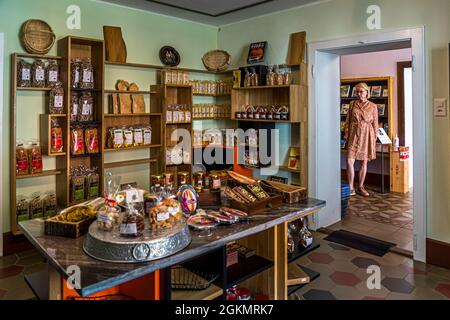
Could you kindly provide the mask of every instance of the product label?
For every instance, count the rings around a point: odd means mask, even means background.
[[[185,120],[185,113],[183,112],[178,112],[179,121],[182,122],[186,121]]]
[[[27,220],[29,219],[28,210],[26,209],[19,209],[21,210],[17,210],[17,217],[18,221],[22,221]]]
[[[136,144],[142,144],[143,142],[143,133],[142,129],[136,129],[134,132],[134,140]]]
[[[166,121],[167,123],[171,123],[173,121],[172,112],[173,111],[167,111],[166,114]]]
[[[97,139],[93,137],[89,140],[89,143],[88,148],[90,152],[93,152],[98,150],[98,139]]]
[[[107,214],[102,213],[97,215],[97,220],[101,222],[110,222],[111,220]]]
[[[74,83],[76,84],[79,83],[79,79],[80,77],[78,69],[75,73],[74,79]]]
[[[45,212],[45,216],[50,217],[54,216],[56,213],[56,207],[55,209],[52,205],[52,207],[46,208]]]
[[[173,121],[174,123],[179,122],[179,113],[178,111],[174,111],[173,114]]]
[[[82,115],[88,115],[92,114],[92,104],[84,103],[82,109]]]
[[[220,189],[221,185],[221,183],[220,179],[216,179],[214,180],[213,181],[213,189]]]
[[[169,212],[165,212],[163,213],[158,213],[157,216],[157,221],[165,221],[169,219],[170,217],[170,216]]]
[[[28,168],[28,161],[25,159],[21,160],[17,160],[17,171],[20,172],[27,172]]]
[[[126,145],[132,145],[133,143],[133,134],[131,130],[124,130],[125,142]]]
[[[80,185],[82,186],[76,186],[75,189],[74,196],[74,200],[77,201],[84,200],[85,195],[84,194],[84,185]]]
[[[30,80],[30,69],[22,69],[22,80]]]
[[[136,223],[132,223],[128,224],[121,224],[120,227],[120,234],[126,234],[124,235],[131,234],[137,234],[137,227]]]
[[[62,108],[63,106],[63,96],[61,95],[57,95],[56,97],[55,95],[54,102],[54,107],[57,108]]]
[[[138,191],[138,190],[133,189],[131,190],[127,190],[126,193],[126,201],[128,204],[133,203],[139,202],[143,202],[143,194]]]
[[[185,120],[186,122],[190,122],[191,120],[191,113],[190,111],[186,111],[185,114]]]
[[[54,150],[60,150],[63,144],[63,140],[62,137],[52,137],[51,140],[51,148]]]
[[[78,114],[78,110],[79,106],[78,104],[73,104],[72,107],[72,115],[76,115]]]
[[[43,81],[45,78],[45,74],[44,70],[40,69],[37,69],[36,72],[36,80],[39,81]]]
[[[35,172],[41,170],[42,170],[43,165],[42,164],[42,158],[40,157],[34,157],[31,162],[32,170]]]
[[[43,217],[43,208],[36,208],[32,213],[32,219],[41,218]]]
[[[82,137],[76,137],[75,140],[74,149],[74,153],[79,153],[77,152],[83,151],[84,147],[84,145]]]
[[[50,71],[49,74],[49,82],[56,82],[58,79],[58,71]]]
[[[149,145],[151,144],[152,132],[151,130],[144,130],[144,138],[143,136],[144,143],[145,145]]]
[[[123,138],[123,131],[121,130],[114,130],[114,144],[117,145],[122,145],[124,141]]]
[[[91,83],[92,81],[92,72],[87,69],[86,69],[84,70],[83,71],[83,79],[82,81],[87,83]]]
[[[89,198],[97,198],[99,194],[99,187],[98,183],[95,183],[91,184],[91,185],[89,189]]]

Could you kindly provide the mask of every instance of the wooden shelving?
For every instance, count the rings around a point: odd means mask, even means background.
[[[38,177],[50,176],[62,174],[62,171],[60,170],[46,170],[40,173],[24,175],[17,175],[16,178],[17,180],[22,179],[26,179]]]
[[[144,164],[155,163],[159,162],[158,161],[157,159],[137,159],[139,160],[135,160],[123,161],[119,162],[105,163],[104,167],[107,168],[113,168],[129,166]]]
[[[313,251],[319,248],[320,246],[320,244],[316,242],[312,242],[314,243],[312,244],[306,248],[301,248],[298,246],[296,246],[295,251],[291,254],[288,255],[288,262],[290,263]]]
[[[110,94],[131,94],[129,95],[138,94],[151,94],[151,92],[149,91],[132,91],[114,90],[105,90],[105,93]]]
[[[256,275],[274,266],[274,262],[264,258],[256,255],[244,260],[241,259],[238,263],[227,268],[227,281],[225,285],[224,289],[227,289]]]
[[[285,171],[295,173],[301,173],[301,170],[299,169],[293,169],[286,166],[279,166],[278,169],[282,171]]]
[[[111,152],[126,151],[142,149],[146,149],[153,148],[161,147],[163,145],[159,144],[153,144],[155,145],[140,146],[124,148],[110,149],[111,148],[105,149],[103,150],[106,152]]]
[[[44,92],[51,91],[51,88],[46,88],[30,87],[17,87],[16,91],[40,91]]]
[[[311,282],[304,284],[289,286],[288,289],[288,296],[294,293],[302,288],[315,280],[319,277],[320,277],[320,273],[303,266],[300,266],[303,270],[309,277]]]
[[[290,85],[277,85],[275,86],[256,86],[244,87],[232,88],[235,90],[256,90],[273,89],[285,88],[289,88],[292,86]]]

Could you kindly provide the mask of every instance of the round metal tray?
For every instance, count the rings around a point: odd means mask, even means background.
[[[188,227],[184,219],[177,223],[170,229],[158,230],[149,230],[148,223],[146,219],[146,229],[141,237],[129,239],[121,237],[116,226],[113,231],[109,232],[103,231],[98,229],[96,223],[92,223],[83,246],[85,253],[94,258],[102,261],[120,263],[128,263],[147,262],[163,258],[174,254],[180,251],[189,245],[191,241],[191,235]]]

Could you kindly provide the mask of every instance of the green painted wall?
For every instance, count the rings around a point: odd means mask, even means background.
[[[244,65],[249,43],[267,40],[269,44],[269,63],[282,63],[286,61],[289,33],[307,30],[307,41],[311,42],[342,38],[373,32],[366,28],[366,8],[373,4],[380,5],[382,10],[382,30],[389,30],[425,26],[426,30],[427,98],[426,106],[428,119],[427,138],[428,167],[427,181],[428,197],[427,220],[428,237],[450,243],[450,200],[449,196],[450,186],[449,123],[448,118],[433,118],[432,107],[432,97],[448,97],[449,87],[448,44],[450,40],[450,0],[335,0],[311,6],[302,7],[221,27],[219,32],[218,45],[220,49],[227,50],[233,57],[232,65]]]
[[[4,79],[3,142],[1,147],[5,156],[1,163],[3,167],[3,202],[0,206],[3,217],[4,232],[10,231],[9,190],[9,152],[9,104],[10,54],[14,52],[23,52],[18,36],[21,25],[25,20],[32,18],[45,20],[51,25],[58,39],[71,35],[100,39],[103,37],[102,25],[121,26],[128,52],[128,62],[160,64],[158,56],[159,49],[164,45],[171,45],[180,52],[182,67],[203,69],[201,58],[206,52],[217,48],[217,28],[183,20],[89,0],[18,0],[14,1],[0,0],[0,31],[5,33]],[[20,122],[17,129],[18,136],[25,139],[39,136],[38,114],[45,113],[45,100],[42,93],[22,93],[18,94],[19,115]],[[106,70],[106,88],[112,88],[117,79],[126,79],[138,83],[143,90],[156,83],[156,73],[150,70],[139,69],[132,71],[126,68],[108,66]],[[28,194],[41,188],[44,184],[50,189],[55,188],[53,177],[20,180],[18,193]],[[66,12],[68,5],[78,5],[81,9],[81,30],[69,30],[66,25],[66,21],[69,16]],[[135,166],[132,173],[124,177],[124,181],[135,181],[142,177],[146,166]],[[135,158],[148,156],[145,152],[137,151],[133,155],[124,153],[115,155],[114,161],[119,161],[131,156]],[[54,169],[54,159],[45,158],[44,169]],[[49,54],[57,54],[56,44]],[[116,169],[115,173],[122,174],[124,169]],[[199,74],[191,77],[201,79]],[[106,161],[113,161],[107,158]]]

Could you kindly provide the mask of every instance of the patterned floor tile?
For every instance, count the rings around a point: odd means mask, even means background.
[[[393,292],[391,292],[386,298],[386,300],[415,300],[414,296],[413,296],[409,294],[405,294]]]
[[[338,300],[361,300],[364,296],[364,294],[347,286],[343,286],[339,285],[335,287],[330,291]]]
[[[382,278],[386,277],[393,278],[398,278],[402,279],[406,277],[408,275],[408,271],[403,268],[402,268],[397,265],[393,266],[389,265],[381,265],[380,267]]]
[[[39,263],[43,263],[45,260],[42,256],[38,255],[33,255],[25,257],[19,259],[15,264],[18,266],[29,266],[34,265]]]
[[[381,282],[381,284],[391,292],[407,294],[411,294],[415,287],[404,279],[388,277],[385,277]]]
[[[352,272],[358,269],[358,267],[353,264],[349,261],[341,260],[335,260],[329,264],[332,270],[336,271],[347,272]]]
[[[313,263],[330,264],[333,260],[334,262],[334,258],[328,254],[316,252],[314,252],[310,254],[309,253],[308,257]]]
[[[436,291],[442,294],[449,299],[450,299],[450,284],[445,284],[441,283],[437,285],[435,289]]]
[[[1,289],[0,290],[0,300],[2,300],[7,293],[9,291]]]
[[[428,288],[417,288],[412,292],[412,296],[416,299],[421,300],[446,300],[450,298],[442,294],[438,291]]]
[[[427,271],[430,273],[433,275],[434,275],[438,276],[447,280],[450,280],[450,270],[448,269],[446,269],[441,267],[433,266]]]
[[[365,277],[361,278],[362,280],[363,281],[356,286],[355,285],[355,289],[359,291],[364,296],[369,296],[373,297],[382,298],[382,299],[386,298],[390,291],[381,285],[379,289],[375,287],[376,288],[370,287],[370,290],[367,282],[368,278],[370,275],[366,274]],[[370,282],[371,285],[374,283]]]
[[[27,286],[25,282],[23,274],[20,274],[12,277],[8,277],[3,279],[0,279],[0,288],[8,290],[11,290]]]
[[[336,271],[338,272],[335,272],[329,276],[333,281],[335,283],[338,285],[344,286],[353,287],[357,285],[362,281],[352,273],[346,272],[342,272]]]
[[[44,263],[40,263],[38,264],[37,264],[25,267],[23,273],[25,275],[31,274],[43,271],[47,269],[48,267],[48,265]]]
[[[336,298],[331,292],[322,290],[312,289],[308,291],[302,296],[307,300],[336,300]]]
[[[386,300],[383,298],[375,297],[371,296],[366,296],[361,299],[362,300]]]
[[[356,266],[359,268],[363,268],[366,269],[370,266],[375,265],[380,266],[380,263],[377,261],[373,259],[364,257],[355,257],[351,262]]]
[[[442,279],[428,275],[424,275],[408,274],[404,279],[413,285],[417,288],[432,288],[430,289],[436,288]]]
[[[0,257],[0,269],[3,268],[5,268],[14,265],[15,263],[18,259],[16,255],[11,255],[4,257]]]
[[[2,279],[14,276],[20,274],[23,270],[24,268],[20,266],[13,265],[5,268],[1,268],[0,271],[0,279]]]
[[[35,297],[35,296],[31,290],[28,286],[27,286],[9,291],[8,292],[4,297],[3,300],[28,300]]]

